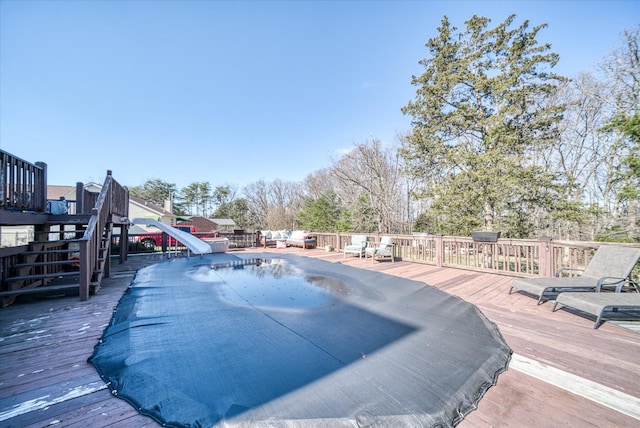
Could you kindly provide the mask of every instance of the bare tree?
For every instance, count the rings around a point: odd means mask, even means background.
[[[603,166],[610,157],[605,154],[609,152],[607,143],[599,132],[606,114],[605,108],[600,95],[605,89],[603,84],[591,74],[584,73],[577,76],[573,81],[565,83],[555,96],[547,102],[567,105],[566,109],[558,128],[560,136],[556,144],[543,147],[531,157],[534,164],[554,174],[565,186],[554,197],[565,201],[552,212],[547,212],[540,207],[534,211],[534,222],[537,234],[545,234],[560,239],[582,239],[593,240],[602,226],[601,222],[590,221],[584,208],[599,206],[604,197],[607,179],[602,173]]]
[[[559,127],[561,137],[557,144],[548,147],[533,158],[539,165],[555,174],[566,184],[566,192],[557,196],[567,202],[565,212],[537,213],[539,230],[559,238],[592,240],[609,235],[607,239],[618,239],[638,235],[637,223],[638,199],[624,198],[622,189],[629,186],[629,177],[619,172],[624,169],[625,160],[637,150],[624,133],[608,126],[614,118],[637,112],[639,104],[640,78],[638,43],[638,30],[624,33],[625,41],[623,49],[613,49],[611,53],[599,66],[600,74],[582,73],[571,82],[564,85],[552,103],[565,103],[567,107]],[[623,236],[611,236],[613,230]]]
[[[301,183],[285,182],[276,178],[269,187],[270,204],[267,219],[267,224],[273,229],[297,229],[296,215],[302,203],[303,198],[302,187]]]
[[[383,149],[380,140],[374,140],[370,142],[356,144],[352,150],[333,164],[332,173],[336,177],[340,195],[353,207],[359,208],[353,211],[353,216],[364,215],[353,224],[360,225],[362,231],[371,231],[368,225],[372,223],[377,231],[383,233],[398,233],[402,220],[402,211],[404,207],[404,195],[397,151],[392,149]],[[361,204],[364,198],[366,205]]]
[[[278,179],[270,183],[261,180],[257,182],[247,185],[243,190],[249,212],[249,217],[254,223],[256,227],[267,230],[288,229],[292,229],[296,228],[296,214],[301,205],[303,197],[302,183],[285,182]]]
[[[613,114],[607,124],[613,123],[616,119],[634,116],[640,113],[640,25],[623,32],[621,46],[612,49],[611,53],[600,65],[601,70],[605,73],[610,91],[610,97],[606,102],[612,106]],[[615,152],[618,157],[612,178],[615,195],[614,207],[612,214],[615,225],[623,230],[627,236],[640,236],[639,210],[640,202],[637,197],[628,197],[626,189],[633,188],[637,189],[637,177],[629,170],[630,166],[629,160],[640,159],[640,146],[633,142],[630,135],[621,131],[618,127],[605,127],[607,133],[613,137]]]
[[[328,168],[324,168],[313,173],[307,176],[304,181],[304,186],[307,197],[315,199],[318,199],[325,195],[327,191],[335,191],[334,178],[330,169]]]
[[[247,204],[247,208],[249,212],[248,216],[255,227],[263,229],[267,229],[267,216],[269,209],[268,184],[263,179],[246,186],[243,190],[243,194]]]

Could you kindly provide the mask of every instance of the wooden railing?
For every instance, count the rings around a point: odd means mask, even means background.
[[[75,213],[80,214],[91,213],[91,210],[96,206],[99,194],[93,193],[86,190],[84,184],[79,181],[76,185],[76,190]]]
[[[546,238],[537,240],[526,239],[499,239],[495,242],[476,242],[470,237],[458,237],[438,235],[389,235],[394,237],[394,252],[396,257],[405,260],[438,266],[490,272],[514,276],[537,276],[550,277],[560,268],[582,269],[588,264],[595,251],[602,244],[595,242],[581,242],[555,241]],[[350,244],[351,233],[313,233],[317,238],[318,248],[329,246],[339,252],[344,246]],[[382,234],[369,234],[369,246],[376,246],[379,242]],[[615,244],[636,247],[640,247],[640,244]],[[637,280],[639,268],[637,267],[634,274]]]
[[[112,177],[111,171],[107,171],[107,176],[96,203],[91,213],[91,217],[83,237],[78,240],[80,247],[80,300],[88,300],[90,287],[95,274],[94,282],[100,283],[102,277],[109,277],[110,261],[110,242],[114,216],[119,216],[118,223],[122,224],[127,221],[129,196],[128,190],[115,181]]]
[[[0,208],[22,211],[44,212],[46,205],[46,191],[47,187],[46,178],[46,164],[41,162],[30,163],[6,152],[0,150]]]

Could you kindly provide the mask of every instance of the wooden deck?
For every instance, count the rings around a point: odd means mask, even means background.
[[[552,312],[550,303],[538,306],[532,297],[508,293],[513,277],[430,266],[407,262],[376,262],[324,251],[288,248],[268,251],[293,253],[347,264],[425,282],[474,304],[491,320],[498,325],[503,336],[514,352],[510,369],[499,377],[497,385],[489,390],[478,406],[459,426],[464,427],[640,427],[640,333],[608,322],[593,330],[593,320],[564,310]],[[135,427],[158,426],[154,421],[141,415],[125,401],[112,397],[93,367],[87,360],[111,317],[112,311],[138,269],[149,264],[163,262],[159,256],[133,256],[124,264],[112,263],[112,277],[104,280],[99,294],[82,303],[77,295],[25,302],[0,309],[0,427],[36,427],[53,426],[76,427]]]

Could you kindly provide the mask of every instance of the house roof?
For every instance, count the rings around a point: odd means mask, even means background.
[[[138,205],[143,207],[148,210],[159,214],[163,216],[176,216],[172,212],[168,211],[163,207],[138,197],[130,195],[129,197],[131,202]]]
[[[234,220],[226,218],[228,219],[209,219],[213,222],[220,226],[235,226],[236,224]]]
[[[191,224],[195,227],[195,232],[212,232],[217,230],[221,226],[236,226],[235,222],[231,219],[210,219],[200,216],[191,216],[183,218],[187,221],[182,222],[185,223]]]
[[[193,225],[196,233],[201,232],[212,232],[217,230],[217,224],[211,220],[201,216],[189,216],[184,223],[188,223]]]
[[[75,196],[76,186],[62,185],[47,185],[47,200],[57,200],[64,196],[66,199],[70,194]],[[98,191],[102,188],[101,184],[93,182],[89,182],[84,184],[84,188],[93,191],[98,190]]]
[[[51,185],[50,185],[47,185],[47,200],[57,200],[61,197],[65,196],[72,192],[76,189],[76,186]]]

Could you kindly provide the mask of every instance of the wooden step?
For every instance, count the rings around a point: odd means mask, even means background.
[[[72,224],[77,225],[86,225],[90,222],[91,214],[61,214],[59,215],[49,215],[49,220],[46,224],[50,226],[53,225],[68,225]]]
[[[39,293],[56,292],[71,290],[75,289],[79,289],[79,283],[74,283],[72,284],[66,284],[45,286],[33,287],[26,287],[18,289],[5,291],[0,291],[0,297],[6,296],[10,296]]]
[[[40,254],[54,254],[73,253],[77,253],[81,251],[78,249],[63,249],[61,250],[48,250],[28,251],[21,254],[25,256]]]
[[[52,292],[56,292],[68,290],[79,289],[80,283],[75,281],[67,284],[43,285],[35,285],[31,284],[21,288],[10,290],[0,291],[0,297],[7,296],[13,296],[25,294],[30,294]],[[97,281],[90,281],[89,285],[91,294],[96,294],[100,287],[100,283]],[[78,271],[69,273],[65,272],[64,275],[60,273],[51,276],[61,277],[62,276],[69,277],[78,276]],[[34,278],[32,276],[27,278]]]
[[[34,244],[38,245],[45,244],[61,244],[72,243],[76,243],[80,240],[79,239],[71,238],[70,239],[52,240],[35,240],[30,242],[30,244]]]
[[[79,271],[74,271],[72,272],[61,272],[41,274],[27,275],[23,276],[9,277],[5,279],[5,282],[15,282],[25,280],[31,280],[62,277],[75,276],[79,275]]]
[[[65,238],[59,237],[55,239],[48,237],[47,237],[40,239],[38,237],[34,237],[33,241],[30,242],[37,244],[57,243],[66,244],[64,243],[76,242],[80,241],[82,237],[69,238]]]
[[[16,268],[30,267],[43,266],[53,266],[55,265],[76,264],[80,263],[78,259],[73,259],[71,260],[64,260],[48,261],[40,262],[24,263],[20,263],[13,266]]]

